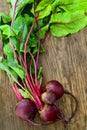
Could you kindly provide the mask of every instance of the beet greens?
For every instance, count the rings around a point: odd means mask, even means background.
[[[69,123],[74,116],[77,110],[78,103],[76,98],[71,93],[64,90],[62,84],[55,80],[49,81],[46,85],[46,87],[43,87],[42,82],[42,66],[39,65],[39,55],[45,51],[43,42],[44,43],[46,38],[50,34],[53,36],[60,37],[65,36],[68,34],[76,33],[87,25],[87,18],[86,14],[87,10],[87,1],[85,0],[78,0],[76,3],[76,0],[70,1],[66,0],[66,2],[62,0],[49,0],[41,0],[39,3],[39,0],[33,1],[35,0],[7,0],[10,5],[11,5],[9,15],[3,14],[5,13],[0,13],[0,38],[1,36],[0,48],[2,53],[0,57],[0,69],[6,72],[9,78],[10,83],[13,90],[19,102],[16,106],[15,111],[17,116],[24,120],[25,120],[35,125],[40,125],[52,123],[58,120],[62,121],[62,123],[67,124]],[[56,100],[59,100],[65,94],[67,94],[71,96],[75,101],[75,109],[70,118],[66,120],[65,117],[64,113],[60,109],[60,107],[56,105]],[[38,112],[41,118],[41,119],[46,122],[42,124],[38,123],[34,123],[34,118],[37,112]]]

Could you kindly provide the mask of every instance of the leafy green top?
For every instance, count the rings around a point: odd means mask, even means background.
[[[39,3],[39,0],[7,0],[7,2],[11,4],[11,6],[10,11],[8,17],[4,12],[0,13],[0,39],[1,37],[0,47],[2,50],[2,57],[0,57],[0,69],[5,71],[14,84],[16,82],[21,89],[23,84],[25,86],[25,90],[24,94],[23,92],[24,91],[19,89],[21,94],[25,96],[23,97],[28,97],[29,93],[27,96],[27,94],[25,95],[25,92],[27,92],[26,86],[26,79],[27,71],[29,71],[30,72],[30,78],[34,77],[35,73],[36,73],[38,78],[39,81],[41,76],[42,71],[42,67],[36,67],[36,72],[35,71],[35,65],[34,61],[36,61],[36,66],[38,66],[37,60],[35,59],[38,59],[39,51],[40,53],[44,52],[44,49],[43,44],[39,44],[42,42],[43,43],[48,33],[49,33],[53,36],[60,37],[75,33],[82,29],[83,28],[87,25],[87,14],[86,16],[87,10],[87,0],[41,0]],[[34,22],[36,22],[35,23],[31,31],[31,27]],[[24,58],[27,65],[24,64]],[[37,73],[37,69],[38,68],[38,73]],[[38,39],[38,35],[40,35],[39,37]],[[29,37],[27,36],[30,35]],[[27,54],[27,59],[26,57]]]

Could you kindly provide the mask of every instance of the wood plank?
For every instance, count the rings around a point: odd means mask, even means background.
[[[46,126],[33,126],[28,123],[23,121],[16,117],[14,111],[17,100],[12,90],[7,76],[4,72],[0,71],[0,130],[30,130],[50,130],[87,130],[87,27],[79,32],[78,33],[61,38],[54,38],[50,36],[46,39],[46,41],[44,45],[46,50],[46,52],[40,56],[40,63],[43,67],[43,84],[45,85],[47,81],[51,80],[52,79],[56,79],[60,81],[63,85],[66,90],[70,91],[77,97],[79,104],[78,111],[71,124],[65,128],[64,127],[60,122]],[[73,108],[74,104],[71,99],[67,96],[65,95],[59,102],[60,106],[64,111],[67,115],[71,113]],[[5,0],[2,1],[4,2],[0,1],[0,11],[3,11],[7,12],[9,7],[7,5]]]

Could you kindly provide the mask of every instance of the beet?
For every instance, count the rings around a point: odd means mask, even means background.
[[[36,108],[34,102],[29,99],[27,100],[23,100],[21,101],[16,105],[15,112],[18,117],[26,121],[30,120],[34,118],[36,112]]]
[[[53,122],[59,119],[60,119],[61,115],[59,108],[55,105],[53,104],[51,105],[45,104],[44,107],[40,112],[40,116],[42,120],[49,122]]]
[[[56,97],[54,93],[52,92],[47,92],[47,91],[43,93],[42,92],[41,99],[44,103],[51,104],[56,100]]]
[[[54,93],[56,97],[56,99],[58,99],[62,97],[64,93],[64,90],[62,84],[60,83],[56,80],[52,80],[48,82],[46,86],[47,91],[50,91]]]

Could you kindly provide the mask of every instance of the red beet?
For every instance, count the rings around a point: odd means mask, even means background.
[[[50,105],[45,104],[44,107],[40,112],[40,116],[42,120],[49,122],[53,122],[59,119],[60,119],[61,115],[59,108],[55,105],[54,104]]]
[[[52,80],[48,82],[46,86],[47,91],[49,91],[50,93],[50,91],[54,93],[56,97],[56,99],[58,99],[62,97],[64,93],[64,90],[62,84],[60,83],[56,80]]]
[[[29,98],[28,100],[23,100],[16,105],[15,112],[18,117],[26,121],[30,120],[34,118],[36,112],[36,108],[34,102],[33,104],[33,100],[32,102]]]
[[[47,92],[47,91],[43,93],[42,92],[41,99],[44,103],[51,104],[56,100],[56,97],[54,93],[52,92]]]

